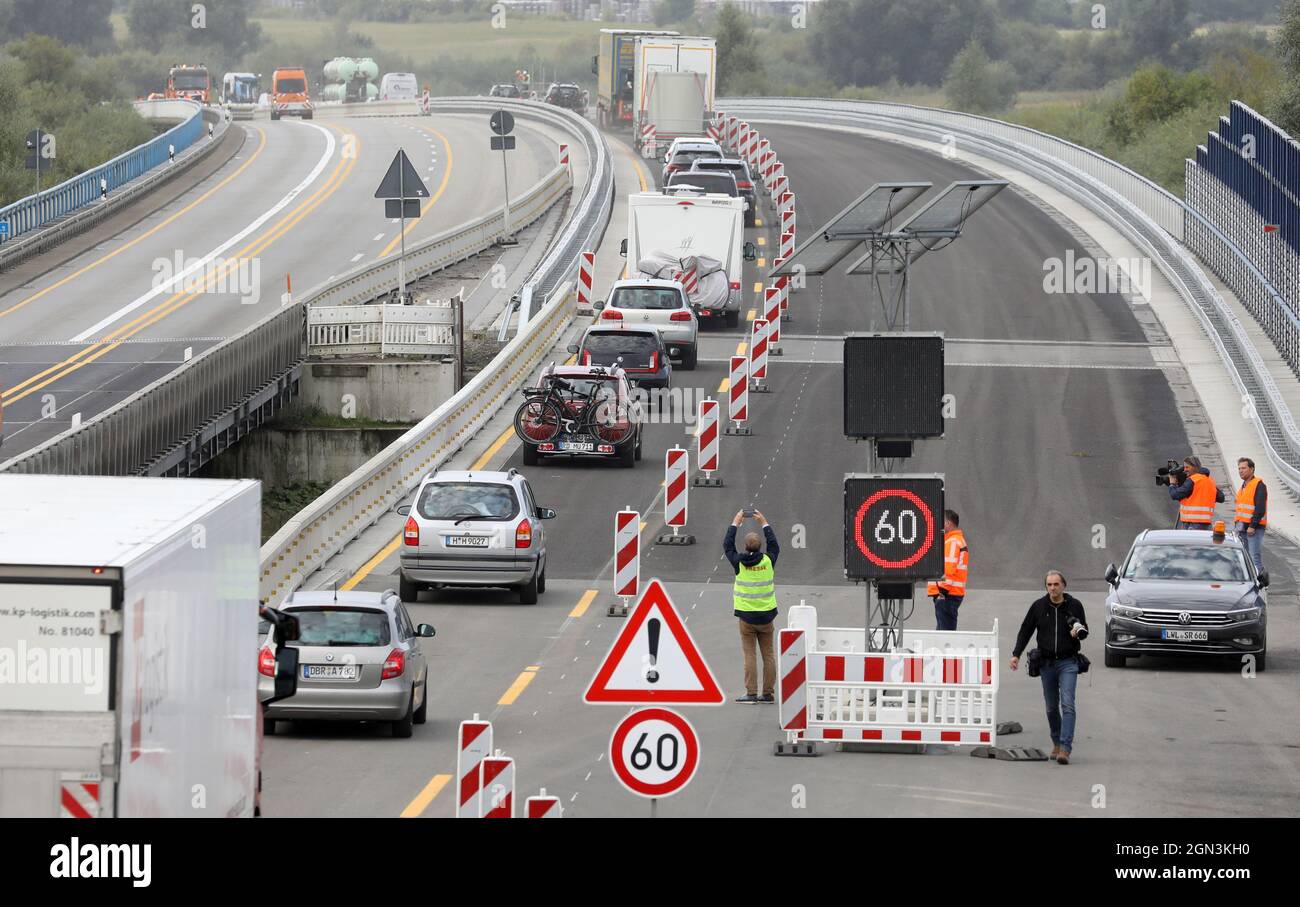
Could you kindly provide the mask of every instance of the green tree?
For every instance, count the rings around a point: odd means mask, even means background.
[[[1131,59],[1135,62],[1151,59],[1172,62],[1175,57],[1175,48],[1189,37],[1192,30],[1188,18],[1189,0],[1128,0],[1120,26]]]
[[[1286,76],[1271,105],[1271,119],[1293,136],[1300,135],[1300,0],[1284,0],[1280,13],[1280,27],[1276,40],[1276,52]]]
[[[654,11],[654,21],[659,25],[666,25],[672,23],[685,21],[693,15],[695,10],[695,0],[660,0]]]
[[[47,35],[63,42],[83,46],[112,44],[113,34],[110,18],[114,0],[0,0],[0,43],[21,39],[31,34]]]
[[[191,3],[174,0],[130,0],[126,18],[132,41],[140,47],[156,52],[165,46],[218,47],[228,59],[235,59],[258,48],[263,40],[260,26],[248,20],[248,0],[223,0],[219,3],[205,3],[201,11],[194,11]]]
[[[34,33],[29,35],[22,41],[11,44],[6,51],[23,64],[25,84],[30,85],[40,82],[63,85],[72,84],[76,78],[76,55],[68,48],[52,37]]]
[[[945,94],[950,104],[959,110],[984,114],[1006,109],[1014,105],[1016,97],[1015,73],[1006,62],[993,62],[978,41],[973,39],[954,57],[943,86]]]
[[[1108,115],[1108,131],[1113,139],[1123,145],[1131,143],[1152,127],[1190,108],[1212,100],[1215,94],[1214,84],[1209,76],[1201,71],[1182,75],[1160,64],[1151,64],[1136,71],[1126,84],[1123,97],[1112,108]]]
[[[719,9],[713,25],[718,55],[717,69],[719,82],[718,95],[734,95],[750,93],[755,82],[762,78],[764,70],[749,15],[728,2]]]

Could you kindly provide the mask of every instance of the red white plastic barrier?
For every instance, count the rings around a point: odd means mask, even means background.
[[[654,123],[645,123],[641,128],[642,156],[652,158],[657,156],[657,138],[656,127]]]
[[[749,374],[756,387],[762,387],[767,377],[768,337],[768,321],[764,318],[756,318],[752,323],[750,351],[750,363]]]
[[[791,204],[781,210],[781,229],[782,233],[789,232],[793,234],[796,229],[796,222],[795,207],[792,200]]]
[[[559,797],[552,795],[546,795],[546,788],[541,788],[539,795],[526,798],[524,818],[562,818],[563,810]]]
[[[748,150],[750,145],[751,129],[750,125],[746,122],[742,120],[739,124],[738,129],[738,138],[737,153],[740,158],[748,160]]]
[[[783,318],[788,318],[789,284],[789,277],[785,275],[775,278],[775,285],[778,291],[779,303]],[[784,258],[777,258],[774,263],[774,268],[779,268],[784,262]]]
[[[765,189],[769,188],[768,179],[768,169],[770,161],[775,158],[771,149],[770,141],[766,138],[760,138],[756,152],[756,157],[758,161],[760,178],[762,179]]]
[[[782,192],[787,191],[789,183],[784,171],[784,164],[780,161],[776,161],[772,166],[770,187],[771,193],[771,197],[775,200]]]
[[[699,284],[698,273],[698,259],[694,257],[687,259],[687,263],[684,269],[681,273],[681,282],[688,297],[692,296],[697,292]]]
[[[557,144],[559,148],[558,155],[558,165],[568,168],[570,165],[569,144],[561,142]]]
[[[738,118],[729,114],[726,119],[726,143],[733,151],[737,150],[739,146],[739,126],[740,122]]]
[[[748,420],[748,388],[749,380],[748,365],[749,361],[747,356],[730,356],[730,369],[728,407],[728,420],[739,425]]]
[[[427,90],[423,92],[421,99],[421,112],[427,115],[430,111],[431,98],[429,90]]]
[[[788,188],[788,180],[786,181],[787,188],[777,196],[778,209],[783,211],[788,208],[793,209],[795,201],[795,196]]]
[[[639,595],[639,560],[640,516],[639,512],[628,509],[616,512],[615,525],[615,579],[614,588],[616,597],[634,598]]]
[[[457,766],[457,797],[455,814],[457,818],[481,818],[483,805],[481,798],[481,776],[480,771],[482,762],[492,751],[493,736],[491,722],[480,720],[476,714],[474,719],[461,722],[458,729]]]
[[[722,132],[717,122],[710,122],[707,128],[707,136],[714,141],[720,143]]]
[[[590,310],[592,306],[592,301],[594,281],[594,252],[583,251],[580,255],[579,262],[579,270],[577,286],[577,306],[579,310]]]
[[[686,526],[688,505],[688,488],[687,475],[689,464],[688,450],[675,446],[665,452],[665,524],[674,528],[674,535],[677,528]]]
[[[79,777],[74,773],[64,773],[61,780],[60,799],[60,818],[80,818],[91,819],[100,817],[101,809],[99,801],[100,791],[100,781],[93,779],[99,776],[88,777],[83,775]]]
[[[765,316],[768,323],[767,337],[769,354],[779,347],[780,341],[781,319],[780,292],[776,285],[765,287],[764,295],[765,305]]]
[[[708,477],[720,468],[720,407],[717,400],[706,398],[698,403],[697,426],[697,459],[700,470]]]
[[[483,801],[484,818],[514,818],[515,764],[513,758],[496,755],[484,757],[481,764],[481,797]]]
[[[779,249],[780,253],[778,257],[786,261],[793,256],[795,249],[795,233],[791,230],[783,230],[781,234]]]
[[[902,651],[866,653],[864,629],[816,628],[816,609],[801,605],[788,616],[794,626],[778,631],[779,673],[779,722],[789,741],[869,741],[904,744],[937,743],[964,745],[996,744],[996,710],[998,645],[996,620],[991,632],[904,630]]]
[[[751,128],[748,138],[745,158],[750,164],[752,170],[756,170],[758,162],[757,154],[761,137],[757,130]]]

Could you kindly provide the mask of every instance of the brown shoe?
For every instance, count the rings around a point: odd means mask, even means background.
[[[1048,758],[1053,761],[1056,761],[1061,752],[1059,746],[1054,746]]]
[[[1070,752],[1062,749],[1059,752],[1056,760],[1058,764],[1063,765],[1069,764]]]

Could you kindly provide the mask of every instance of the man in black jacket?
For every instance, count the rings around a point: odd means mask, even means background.
[[[1017,671],[1020,656],[1035,630],[1041,661],[1041,677],[1051,738],[1054,745],[1050,758],[1062,765],[1069,764],[1076,722],[1076,691],[1078,671],[1079,639],[1088,634],[1083,606],[1077,599],[1065,592],[1066,580],[1062,573],[1053,569],[1046,574],[1045,583],[1047,594],[1032,603],[1021,625],[1010,662],[1010,670]]]
[[[777,670],[774,646],[774,620],[777,614],[774,565],[779,555],[779,547],[774,530],[760,511],[753,510],[752,515],[763,528],[763,537],[751,532],[744,538],[744,551],[737,551],[736,536],[741,522],[750,512],[738,512],[725,533],[723,544],[724,554],[736,575],[733,584],[733,611],[738,620],[743,656],[746,693],[736,700],[742,703],[775,703],[774,692]],[[758,682],[755,645],[762,658],[762,695],[758,696]]]

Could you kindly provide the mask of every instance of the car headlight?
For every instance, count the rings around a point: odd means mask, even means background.
[[[1228,616],[1235,622],[1257,620],[1262,615],[1263,609],[1258,607],[1228,612]]]
[[[1109,603],[1109,609],[1112,616],[1130,619],[1136,619],[1141,617],[1142,613],[1141,609],[1133,607],[1116,602]]]

